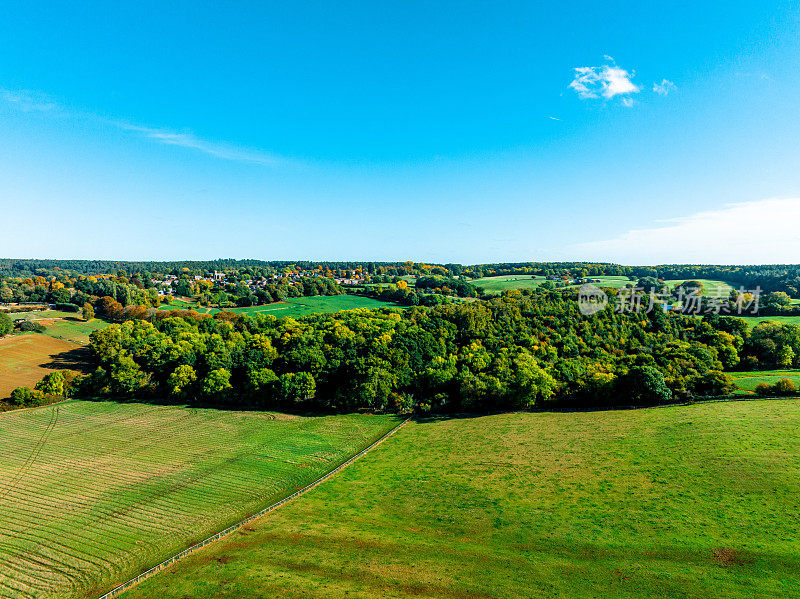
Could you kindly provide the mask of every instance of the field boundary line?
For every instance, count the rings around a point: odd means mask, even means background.
[[[119,585],[102,595],[97,599],[110,599],[117,596],[142,581],[181,559],[233,532],[256,519],[271,512],[315,487],[333,476],[351,464],[391,436],[411,420],[410,416],[398,424],[369,445],[334,468],[328,471],[304,487],[248,517],[170,557],[133,578]]]

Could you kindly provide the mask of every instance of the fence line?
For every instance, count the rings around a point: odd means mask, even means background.
[[[110,599],[117,596],[150,576],[201,548],[242,527],[248,523],[274,510],[318,485],[339,472],[392,435],[411,419],[407,418],[368,446],[337,466],[304,487],[250,516],[170,557],[135,577],[119,585],[97,599]]]

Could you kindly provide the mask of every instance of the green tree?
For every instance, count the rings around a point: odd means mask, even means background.
[[[64,386],[64,377],[62,373],[58,371],[45,375],[35,386],[35,390],[40,391],[46,395],[59,396],[63,396],[65,391]]]
[[[182,397],[188,396],[192,387],[197,379],[196,372],[192,366],[184,364],[177,367],[170,375],[168,379],[167,384],[170,393],[175,396]]]
[[[83,306],[81,310],[84,321],[89,321],[93,319],[95,315],[94,314],[94,309],[90,303],[86,302]]]
[[[202,387],[202,391],[205,396],[209,398],[221,398],[226,392],[232,388],[230,382],[231,374],[227,369],[221,368],[209,372],[203,380]]]
[[[0,312],[0,337],[4,336],[10,333],[13,329],[13,322],[9,315],[4,312]]]
[[[280,376],[278,382],[280,394],[285,401],[297,404],[313,398],[316,391],[316,384],[312,375],[307,372],[300,372],[296,373],[287,373]]]
[[[31,406],[40,405],[45,399],[44,393],[38,390],[32,390],[27,387],[18,387],[13,390],[10,397],[10,401],[11,405],[20,406]]]
[[[667,387],[664,376],[657,368],[650,366],[637,366],[630,369],[626,376],[620,378],[622,396],[619,400],[629,402],[634,405],[648,405],[669,402],[672,397],[671,390]]]

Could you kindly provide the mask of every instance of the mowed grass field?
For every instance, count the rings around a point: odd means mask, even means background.
[[[66,340],[81,345],[86,345],[90,342],[89,335],[93,332],[105,328],[112,323],[99,319],[93,319],[89,321],[84,321],[73,316],[69,318],[54,321],[45,325],[45,329],[44,334],[53,337]]]
[[[485,277],[470,280],[469,283],[477,287],[481,287],[488,293],[499,293],[505,290],[514,289],[529,289],[537,287],[546,281],[545,276],[521,275],[502,275]]]
[[[749,393],[754,392],[756,386],[760,383],[765,383],[772,385],[778,381],[785,378],[792,380],[797,387],[800,388],[800,370],[766,370],[762,371],[734,372],[728,373],[741,391]]]
[[[403,307],[396,304],[382,301],[373,298],[350,295],[337,295],[333,296],[318,296],[294,298],[290,298],[283,301],[266,305],[226,309],[230,311],[242,314],[271,314],[277,318],[286,317],[298,318],[317,313],[330,313],[353,309],[364,308]],[[214,308],[204,308],[185,302],[178,304],[173,302],[168,305],[162,305],[161,309],[193,309],[199,312],[213,314],[220,311]]]
[[[727,298],[735,286],[727,281],[704,279],[674,279],[672,280],[664,280],[671,290],[675,286],[688,280],[696,280],[703,284],[703,291],[702,295],[712,297],[722,297]],[[739,286],[738,284],[735,287],[738,291]]]
[[[493,276],[470,280],[469,282],[477,287],[482,287],[486,292],[498,294],[505,290],[514,289],[529,289],[537,287],[546,281],[546,277],[542,276],[524,275],[504,275],[500,276]],[[592,283],[599,287],[606,287],[619,288],[623,287],[629,283],[636,284],[624,276],[595,276],[589,278],[600,279],[600,283]]]
[[[128,403],[73,401],[48,407],[0,414],[0,584],[0,596],[5,599],[93,597],[190,545],[293,492],[361,449],[398,423],[394,417],[364,415],[308,417]]]
[[[414,597],[447,598],[629,598],[766,599],[800,597],[800,516],[797,493],[800,470],[800,401],[776,400],[701,404],[642,410],[583,413],[523,413],[411,423],[333,479],[253,524],[253,529],[205,548],[125,593],[124,599]]]
[[[764,321],[774,321],[786,324],[800,325],[800,315],[793,316],[775,316],[753,317],[742,317],[749,324],[751,328]]]
[[[67,341],[36,333],[6,336],[0,340],[0,411],[2,407],[2,400],[8,398],[13,389],[20,386],[32,386],[55,369],[69,369],[81,372],[85,367],[87,357],[85,348]]]
[[[337,295],[333,296],[319,296],[295,298],[290,298],[282,302],[273,304],[233,309],[234,313],[253,314],[259,313],[272,315],[278,318],[285,317],[299,318],[305,316],[318,313],[332,313],[347,310],[363,308],[402,307],[397,305],[372,298],[352,295]]]

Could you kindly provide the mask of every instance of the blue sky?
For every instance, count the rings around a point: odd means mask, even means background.
[[[0,25],[0,198],[5,222],[0,240],[1,256],[139,259],[246,257],[269,259],[373,259],[462,262],[580,259],[629,262],[800,262],[800,235],[794,234],[800,211],[800,9],[789,2],[590,3],[586,2],[403,2],[54,3],[7,2]]]

